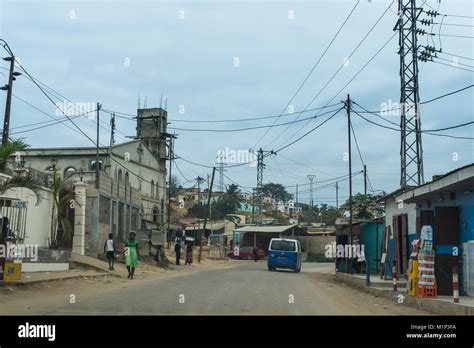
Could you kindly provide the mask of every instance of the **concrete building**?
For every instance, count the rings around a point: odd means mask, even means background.
[[[474,275],[472,264],[474,255],[467,253],[467,243],[474,243],[474,164],[470,164],[452,171],[443,175],[434,177],[431,181],[398,195],[396,199],[409,204],[415,207],[415,234],[419,238],[422,226],[429,225],[433,227],[433,247],[435,251],[435,275],[438,295],[452,295],[453,286],[452,277],[452,270],[454,266],[459,267],[460,281],[460,292],[474,296]]]
[[[399,195],[410,189],[410,188],[396,190],[382,197],[379,201],[384,202],[385,208],[385,227],[389,231],[388,242],[388,253],[387,257],[388,271],[391,275],[391,269],[392,261],[395,260],[397,265],[397,271],[399,275],[407,275],[408,269],[409,257],[412,251],[411,243],[416,237],[416,204],[414,204],[399,198]]]
[[[96,147],[56,148],[31,148],[20,154],[26,162],[26,167],[45,174],[51,182],[54,169],[75,193],[75,204],[67,209],[74,228],[74,238],[71,247],[74,252],[96,257],[103,252],[103,243],[109,233],[113,233],[119,241],[125,240],[130,232],[139,229],[164,229],[167,220],[166,175],[166,161],[169,157],[167,149],[170,135],[166,133],[167,111],[160,108],[138,109],[136,136],[133,140],[108,147],[100,147],[98,164],[96,160]],[[98,165],[99,178],[99,188],[95,187],[96,175],[96,165]]]

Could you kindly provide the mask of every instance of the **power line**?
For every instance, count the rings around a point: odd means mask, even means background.
[[[341,108],[338,110],[332,115],[324,121],[319,124],[318,125],[295,140],[282,147],[275,151],[277,153],[286,148],[294,144],[323,125],[338,114],[343,108]]]
[[[375,28],[389,10],[395,0],[392,1],[385,11],[381,15],[374,24],[359,42],[356,46],[347,57],[348,61],[356,52],[365,41],[370,34]],[[304,109],[308,108],[321,94],[345,66],[345,61],[336,71],[326,83],[311,100]],[[272,144],[284,134],[289,128],[289,126],[284,130],[268,144],[265,146],[268,147]],[[302,113],[299,113],[295,120],[299,119]],[[290,139],[297,133],[300,131],[298,130]],[[336,98],[334,97],[329,103]],[[306,126],[304,125],[300,130]]]
[[[337,96],[355,80],[358,76],[380,53],[386,46],[390,43],[397,33],[393,33],[390,37],[379,49],[358,71],[330,100],[328,104],[332,102]],[[290,139],[292,138],[304,128],[309,123],[307,122],[291,136],[288,138]]]
[[[341,25],[337,31],[333,36],[331,40],[321,55],[311,69],[303,81],[288,102],[283,108],[280,114],[282,114],[294,99],[299,93],[310,77],[331,46],[353,13],[360,2],[360,0],[357,0],[356,4],[353,7],[350,12]],[[272,127],[270,127],[258,140],[253,147],[259,144],[262,139],[266,136]],[[275,123],[278,121],[279,117],[273,122]],[[305,110],[310,106],[308,105]]]
[[[83,131],[63,110],[57,107],[57,106],[48,94],[44,90],[36,81],[36,80],[32,78],[28,71],[18,62],[19,67],[23,70],[34,83],[46,97],[57,109],[61,111],[66,118],[72,123],[77,130],[96,146],[98,147],[101,145],[96,142]],[[111,155],[108,157],[118,165],[125,169],[130,173],[145,182],[151,184],[151,182],[145,179],[139,175],[130,170],[118,161]],[[108,151],[101,150],[105,155],[109,155]],[[163,189],[167,189],[157,183],[155,184]]]
[[[259,126],[249,127],[234,129],[198,129],[186,128],[169,127],[167,128],[180,131],[203,132],[237,132],[253,130],[265,128],[277,127],[286,125],[290,125],[298,122],[302,122],[310,119],[314,119],[333,112],[337,110],[331,110],[321,114],[317,115],[295,121],[295,120],[288,122],[279,124],[265,125]]]
[[[390,127],[383,125],[380,124],[370,120],[360,114],[356,111],[352,110],[353,112],[366,121],[374,125],[391,130],[398,132],[400,132],[400,129],[398,129]],[[456,139],[460,139],[469,140],[474,139],[474,138],[470,137],[453,136],[451,135],[441,134],[431,133],[431,131],[421,131],[422,133],[431,135],[436,136],[440,136],[452,138]],[[455,128],[459,128],[459,126],[465,126],[474,122],[469,122],[466,124],[459,125],[451,127],[450,128],[450,129]]]
[[[443,65],[454,68],[461,70],[467,71],[470,72],[474,72],[474,70],[467,69],[457,66],[450,64],[445,63],[434,60],[432,62],[442,65]]]

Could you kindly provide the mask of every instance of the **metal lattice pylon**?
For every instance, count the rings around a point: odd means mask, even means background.
[[[416,7],[416,0],[399,0],[399,19],[396,27],[399,31],[400,76],[401,80],[400,112],[401,142],[400,152],[401,160],[401,176],[400,183],[401,187],[413,186],[417,186],[424,183],[423,170],[422,145],[419,103],[418,68],[417,51],[417,30],[416,23],[422,9]]]

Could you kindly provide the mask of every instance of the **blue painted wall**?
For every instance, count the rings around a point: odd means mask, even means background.
[[[380,264],[377,265],[375,260],[377,257],[377,249],[378,251],[378,259],[380,260],[382,252],[381,248],[383,240],[384,222],[375,222],[369,221],[361,224],[361,231],[359,236],[360,244],[364,246],[364,251],[366,260],[369,261],[371,272],[375,273],[378,267],[380,271]]]
[[[435,215],[435,207],[458,206],[460,209],[460,231],[458,231],[460,237],[459,254],[460,258],[462,258],[462,243],[466,242],[470,240],[474,240],[474,193],[471,192],[466,194],[464,193],[467,189],[472,190],[471,186],[466,188],[455,191],[455,199],[451,200],[450,192],[443,194],[443,201],[431,201],[431,206],[428,208],[428,202],[423,202],[417,210],[417,217],[420,217],[420,210],[432,210]],[[453,246],[438,246],[437,251],[439,253],[451,253]],[[463,291],[463,281],[464,277],[463,272],[462,265],[460,265],[460,290]],[[452,232],[456,234],[456,231]]]

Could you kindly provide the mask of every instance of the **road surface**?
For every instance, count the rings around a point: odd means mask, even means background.
[[[0,310],[4,314],[38,314],[42,315],[73,314],[100,314],[123,315],[127,314],[168,315],[218,314],[223,315],[356,315],[419,315],[427,313],[397,304],[395,298],[393,301],[374,297],[334,281],[334,265],[310,263],[304,263],[300,274],[287,271],[268,272],[265,262],[235,261],[235,267],[204,270],[172,277],[140,281],[119,279],[117,284],[103,284],[99,283],[92,285],[70,283],[45,289],[39,294],[34,293],[29,297],[27,292],[17,294],[24,298],[28,297],[28,301],[18,299],[11,295],[11,299],[3,303]]]

